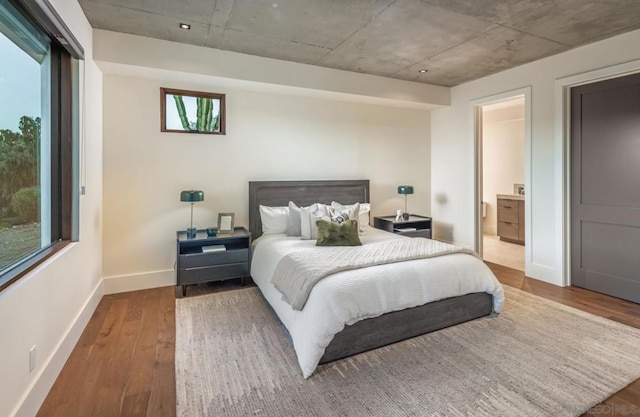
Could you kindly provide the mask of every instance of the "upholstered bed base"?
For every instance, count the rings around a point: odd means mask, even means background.
[[[325,351],[320,363],[325,363],[407,339],[492,314],[492,295],[485,293],[473,293],[437,301],[409,309],[387,313],[379,317],[363,320],[347,326],[341,332],[337,334]]]

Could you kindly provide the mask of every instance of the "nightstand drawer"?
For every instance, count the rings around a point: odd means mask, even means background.
[[[180,269],[184,269],[197,267],[247,262],[249,258],[249,249],[238,249],[236,250],[231,250],[220,252],[192,254],[180,255],[179,264]]]
[[[244,277],[249,275],[249,266],[247,262],[242,263],[214,266],[210,266],[182,269],[180,271],[178,285],[184,285],[194,283],[216,281],[223,280],[231,278]]]
[[[411,231],[402,231],[395,229],[394,233],[404,236],[409,237],[416,237],[431,238],[431,229],[422,229]]]

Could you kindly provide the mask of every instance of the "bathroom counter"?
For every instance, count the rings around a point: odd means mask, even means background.
[[[506,199],[523,201],[525,200],[525,196],[524,195],[514,194],[498,194],[497,197],[497,199]]]

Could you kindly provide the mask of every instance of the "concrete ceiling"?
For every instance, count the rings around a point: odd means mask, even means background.
[[[445,86],[453,86],[592,42],[640,28],[640,0],[269,0],[79,0],[93,28],[109,30],[320,66]],[[179,23],[191,24],[191,30],[179,29]]]

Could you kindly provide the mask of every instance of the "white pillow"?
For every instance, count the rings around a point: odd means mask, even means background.
[[[355,203],[359,204],[358,223],[360,228],[365,227],[370,225],[370,215],[371,207],[370,203]],[[351,208],[355,207],[355,204],[351,205],[343,205],[337,202],[333,201],[331,205],[334,208],[340,209],[345,208]]]
[[[262,233],[266,235],[275,234],[285,234],[287,230],[287,225],[289,217],[289,207],[272,207],[260,205],[259,208],[262,226]]]
[[[310,240],[317,239],[317,230],[316,221],[321,220],[332,221],[328,213],[325,205],[319,204],[315,207],[303,208],[300,209],[301,226],[301,240]]]
[[[286,233],[288,237],[289,236],[301,236],[301,216],[300,212],[303,207],[299,207],[294,203],[290,201],[288,206],[289,210],[289,215]],[[315,203],[305,208],[307,208],[314,212],[318,209],[318,205],[319,204]]]

